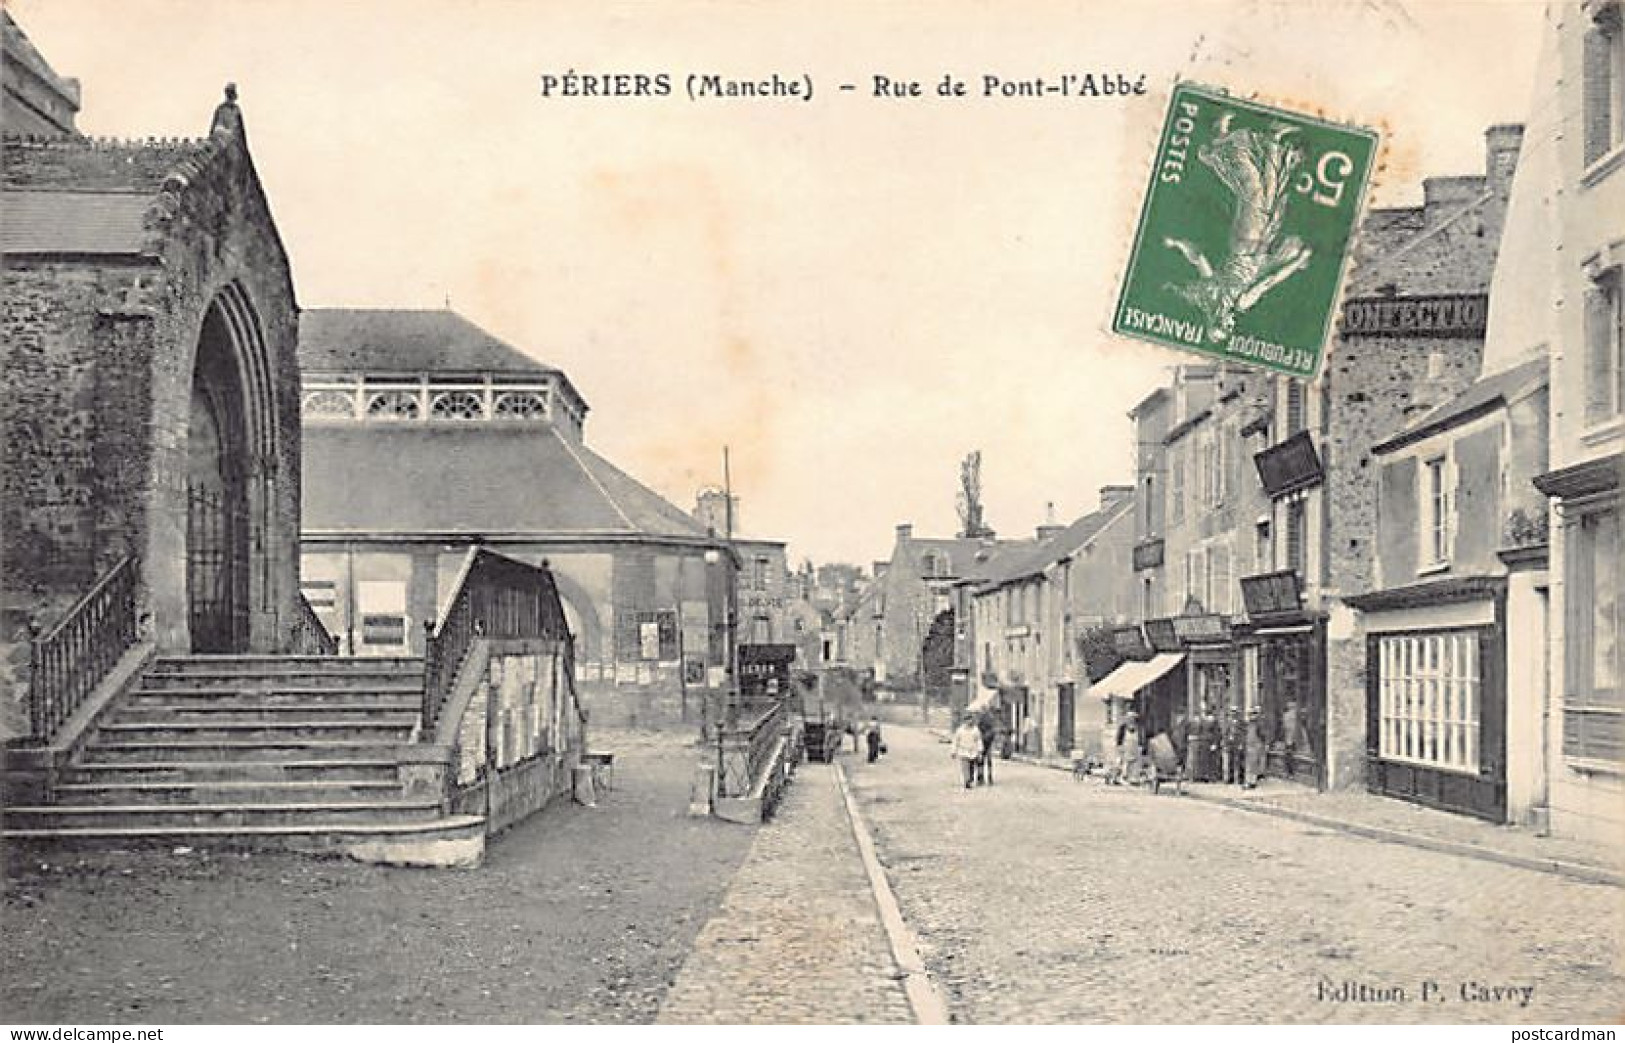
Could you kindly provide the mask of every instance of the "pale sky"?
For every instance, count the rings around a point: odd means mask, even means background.
[[[225,81],[236,81],[252,149],[287,249],[300,306],[451,307],[537,358],[567,370],[590,404],[588,444],[686,509],[699,485],[721,481],[721,446],[730,444],[746,533],[789,540],[793,559],[870,561],[888,556],[895,524],[910,520],[920,535],[952,536],[958,459],[982,449],[987,517],[1001,535],[1029,536],[1052,501],[1061,522],[1093,507],[1099,485],[1133,480],[1128,410],[1184,356],[1105,333],[1167,96],[1176,75],[1380,128],[1388,157],[1374,192],[1378,206],[1417,202],[1421,176],[1482,172],[1484,127],[1525,118],[1542,13],[1534,0],[1052,2],[526,2],[506,0],[4,0],[55,69],[84,83],[83,131],[115,137],[201,136]],[[1124,99],[982,99],[982,75],[1014,79],[1105,72],[1147,77],[1147,95]],[[542,74],[669,72],[675,91],[667,98],[542,98]],[[681,82],[691,71],[742,79],[810,75],[813,101],[688,101]],[[923,81],[924,99],[872,97],[873,75]],[[939,101],[932,89],[949,72],[967,81],[971,97]]]

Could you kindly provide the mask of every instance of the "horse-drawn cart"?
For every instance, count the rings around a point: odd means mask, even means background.
[[[808,716],[804,722],[803,740],[809,760],[827,763],[833,762],[841,747],[844,730],[840,722],[829,716]]]

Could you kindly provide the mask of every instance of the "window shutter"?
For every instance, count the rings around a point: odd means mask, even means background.
[[[1586,165],[1594,162],[1610,149],[1612,134],[1612,68],[1609,33],[1600,27],[1593,27],[1585,34],[1582,77],[1583,81],[1584,156]]]
[[[1586,345],[1586,419],[1588,423],[1605,419],[1614,411],[1613,388],[1616,378],[1611,371],[1614,366],[1614,310],[1608,295],[1600,285],[1589,287],[1585,295],[1584,322]]]
[[[1298,382],[1288,377],[1286,417],[1286,429],[1282,435],[1289,437],[1305,427],[1304,409],[1304,393],[1302,385]]]
[[[1229,546],[1219,545],[1212,548],[1209,588],[1211,592],[1211,603],[1207,607],[1210,612],[1227,615],[1231,613],[1233,604],[1231,593],[1232,583]]]

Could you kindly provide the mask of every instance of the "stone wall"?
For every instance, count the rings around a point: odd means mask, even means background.
[[[529,816],[566,791],[586,740],[573,681],[566,675],[564,651],[555,641],[492,641],[486,669],[458,722],[452,756],[452,805],[455,812],[487,815],[487,832],[497,832]]]
[[[73,139],[4,141],[4,176],[7,189],[113,190],[151,193],[142,255],[7,256],[5,268],[4,357],[9,396],[0,419],[6,443],[3,528],[7,609],[57,594],[78,595],[124,553],[137,552],[143,563],[141,593],[152,630],[163,648],[189,648],[185,579],[187,452],[194,362],[211,305],[229,298],[252,322],[235,332],[233,352],[244,376],[251,437],[239,463],[247,477],[256,561],[250,575],[250,643],[260,652],[283,648],[294,627],[299,506],[299,449],[296,309],[288,263],[247,149],[239,119],[207,142],[124,145]]]

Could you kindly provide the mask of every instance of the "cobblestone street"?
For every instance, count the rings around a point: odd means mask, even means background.
[[[831,765],[807,764],[801,768],[773,821],[763,826],[717,913],[697,938],[694,951],[671,990],[659,1017],[660,1023],[913,1023],[912,1015],[876,907]]]
[[[894,727],[886,733],[891,754],[874,766],[848,761],[852,784],[902,908],[957,1022],[1592,1022],[1617,1020],[1625,985],[1620,973],[1625,906],[1618,888],[1376,841],[1184,798],[1074,781],[1068,773],[999,761],[994,788],[959,789],[946,746],[924,731]]]

